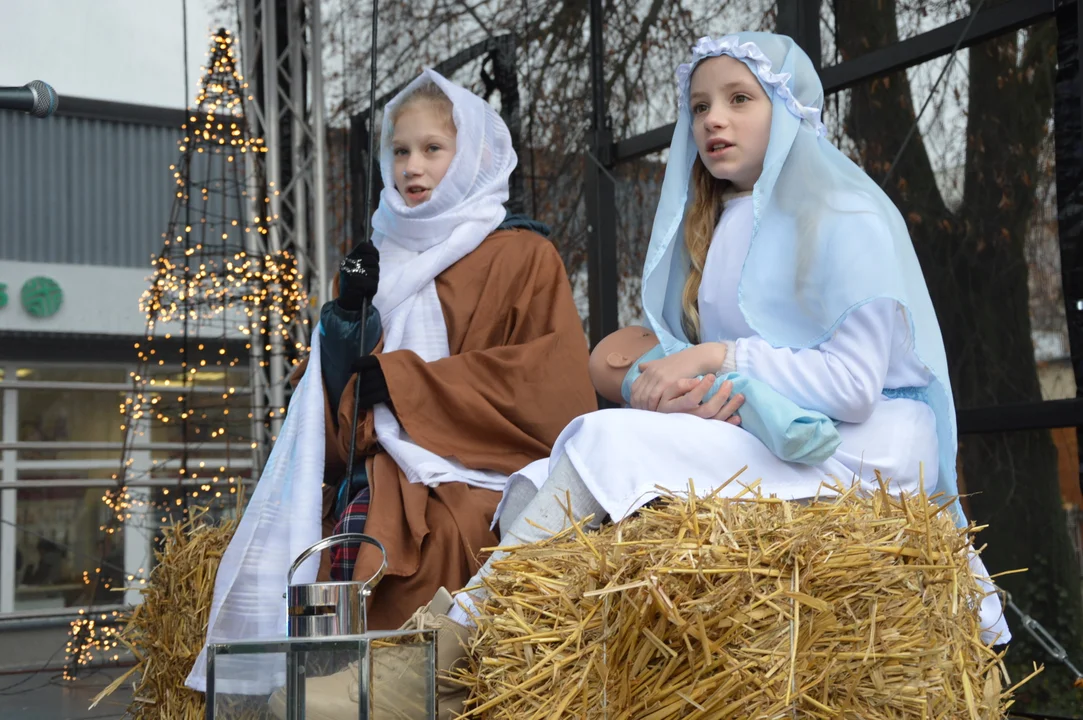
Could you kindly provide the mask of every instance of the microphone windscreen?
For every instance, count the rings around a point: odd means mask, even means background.
[[[39,118],[45,118],[50,116],[57,110],[58,104],[58,97],[55,91],[51,86],[44,82],[39,80],[33,80],[25,86],[32,91],[34,95],[34,105],[29,114]]]

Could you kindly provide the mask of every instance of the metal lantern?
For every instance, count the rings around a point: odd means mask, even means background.
[[[386,553],[376,538],[354,533],[327,537],[308,548],[295,559],[287,575],[287,634],[286,638],[256,639],[208,646],[207,697],[207,720],[243,720],[276,717],[280,720],[303,720],[306,716],[306,695],[313,694],[312,701],[321,703],[321,716],[345,720],[377,720],[381,717],[424,720],[435,720],[437,711],[435,666],[436,660],[436,631],[367,631],[367,602],[387,568]],[[309,558],[326,549],[349,542],[367,543],[379,548],[384,558],[376,573],[366,581],[292,583],[294,572]],[[224,677],[216,688],[215,670],[228,662],[257,662],[271,674],[283,679],[268,697],[264,685],[257,688],[232,687]],[[395,680],[382,685],[380,675],[374,668],[394,662]]]
[[[367,602],[373,590],[385,573],[387,565],[386,552],[381,543],[374,538],[360,533],[347,533],[328,537],[316,543],[300,554],[290,567],[287,577],[287,637],[315,638],[363,634],[367,629]],[[351,542],[367,543],[378,548],[382,555],[382,562],[375,574],[366,581],[322,582],[293,585],[293,576],[297,569],[312,556],[324,550]]]

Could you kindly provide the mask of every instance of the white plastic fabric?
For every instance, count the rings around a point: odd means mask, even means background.
[[[380,251],[381,280],[374,304],[380,312],[384,330],[384,353],[411,349],[428,363],[449,356],[447,330],[434,278],[478,247],[506,218],[504,204],[509,197],[508,180],[517,163],[508,128],[495,110],[480,98],[428,68],[389,103],[385,110],[381,143],[381,167],[384,185],[379,206],[373,218],[374,242]],[[447,172],[427,201],[410,209],[394,187],[391,119],[395,108],[422,83],[432,81],[451,99],[457,134],[456,153]],[[432,485],[447,482],[462,482],[492,490],[502,490],[507,477],[496,472],[468,469],[452,459],[441,457],[414,443],[385,404],[375,406],[375,431],[383,449],[389,453],[411,482]]]
[[[206,692],[206,644],[285,637],[287,572],[294,559],[322,537],[322,488],[325,457],[325,405],[323,383],[320,371],[321,325],[314,329],[308,367],[290,399],[285,421],[217,572],[205,644],[185,682],[189,688]],[[221,656],[216,659],[216,692],[239,694],[267,694],[285,684],[285,661],[281,656]],[[315,582],[319,559],[317,555],[304,563],[294,575],[294,584]]]

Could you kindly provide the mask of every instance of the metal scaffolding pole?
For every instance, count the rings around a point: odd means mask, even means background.
[[[822,49],[820,34],[819,20],[820,0],[779,0],[777,4],[777,31],[782,34],[790,36],[809,56],[818,71],[821,66]]]
[[[257,101],[260,69],[262,65],[263,31],[262,14],[265,5],[257,0],[244,0],[241,59],[245,81],[245,114],[249,137],[261,137],[266,122],[261,103]],[[269,401],[266,355],[260,331],[265,325],[258,314],[253,314],[249,319],[252,454],[252,476],[257,477],[269,453],[270,439],[265,427]],[[270,223],[266,199],[266,158],[259,153],[246,153],[245,164],[247,194],[254,230],[246,235],[246,252],[253,257],[261,257],[267,252],[266,239],[259,231]]]
[[[313,41],[309,61],[311,80],[310,126],[313,145],[312,160],[313,164],[310,184],[313,213],[313,233],[312,254],[315,260],[317,281],[310,282],[310,294],[317,300],[316,311],[330,298],[331,281],[327,265],[327,206],[326,197],[327,177],[326,164],[327,160],[322,53],[322,20],[320,10],[320,2],[312,2],[313,7],[310,19],[310,30]]]
[[[252,133],[263,138],[266,152],[257,156],[257,176],[262,176],[262,188],[252,196],[267,233],[261,236],[260,254],[280,259],[285,253],[295,259],[301,283],[310,301],[306,311],[313,327],[319,309],[329,297],[330,287],[326,248],[326,154],[322,64],[322,24],[319,0],[245,0],[243,7],[244,40],[243,57],[250,85],[246,115],[252,118]],[[253,364],[263,376],[253,387],[264,390],[260,422],[269,420],[271,440],[278,435],[286,403],[287,358],[297,346],[307,345],[307,331],[297,317],[287,323],[288,341],[278,330],[284,319],[277,313],[266,318],[253,336]],[[273,287],[268,290],[279,293],[283,288]]]

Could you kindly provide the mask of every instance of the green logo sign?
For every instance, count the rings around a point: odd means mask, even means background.
[[[27,313],[38,318],[46,318],[55,314],[61,306],[63,298],[62,290],[54,280],[43,276],[28,279],[21,288],[21,302]]]
[[[5,308],[8,302],[7,289],[6,284],[0,283],[0,309]]]

